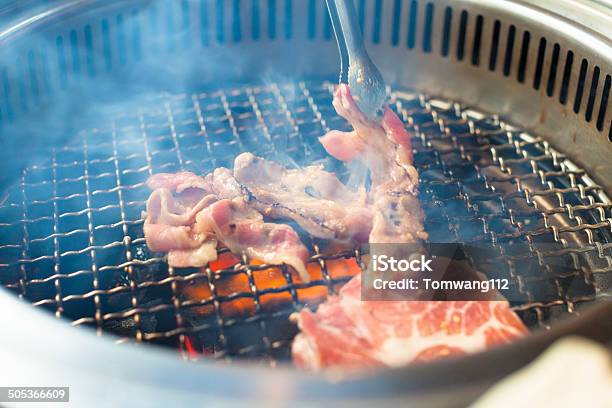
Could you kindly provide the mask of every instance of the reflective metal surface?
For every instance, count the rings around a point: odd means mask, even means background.
[[[333,83],[303,82],[223,89],[202,93],[152,96],[139,102],[115,105],[115,116],[101,117],[99,125],[81,132],[63,147],[51,150],[50,159],[26,168],[0,209],[0,282],[23,299],[71,320],[74,326],[85,325],[121,336],[119,341],[149,342],[199,353],[189,357],[232,360],[236,357],[260,357],[272,366],[289,359],[291,341],[297,330],[287,317],[304,306],[312,307],[334,292],[362,266],[360,251],[326,252],[317,241],[311,241],[311,283],[297,282],[289,270],[255,263],[244,255],[214,267],[180,269],[168,267],[162,255],[149,252],[143,237],[141,213],[150,192],[145,183],[150,174],[188,170],[203,175],[219,166],[232,167],[234,158],[244,150],[293,166],[319,162],[347,179],[349,169],[326,154],[316,139],[328,130],[349,128],[331,107]],[[612,204],[601,186],[543,139],[462,105],[416,93],[398,91],[391,94],[391,104],[414,135],[415,163],[421,178],[421,204],[426,214],[425,226],[432,242],[498,243],[515,247],[512,259],[499,264],[496,277],[511,281],[515,309],[531,329],[547,328],[563,316],[576,314],[586,304],[609,297],[612,278],[612,238],[610,227]]]
[[[466,358],[382,373],[359,383],[335,383],[288,371],[258,370],[241,363],[238,368],[172,361],[154,347],[115,346],[88,333],[76,333],[64,323],[17,303],[13,294],[0,293],[0,320],[1,327],[25,336],[2,338],[3,362],[24,368],[8,374],[13,378],[66,378],[91,392],[94,401],[116,401],[135,387],[150,393],[146,403],[167,402],[155,390],[179,388],[167,397],[201,402],[204,395],[257,396],[255,379],[285,386],[282,397],[321,403],[333,397],[378,403],[409,395],[412,403],[434,406],[464,405],[499,377],[527,363],[558,336],[576,332],[609,343],[610,302],[600,302],[597,311],[580,308],[593,298],[605,294],[610,265],[609,242],[599,238],[610,230],[610,207],[606,193],[612,191],[611,163],[612,109],[609,105],[611,63],[610,16],[602,2],[552,1],[386,1],[360,0],[355,2],[367,47],[387,80],[397,90],[414,89],[414,93],[396,93],[395,105],[415,135],[425,183],[436,188],[423,190],[425,202],[440,203],[430,209],[430,217],[451,236],[461,236],[465,223],[489,238],[518,237],[527,241],[546,236],[562,244],[564,239],[594,244],[585,250],[593,261],[584,279],[588,297],[559,296],[546,302],[526,302],[515,309],[531,324],[545,329],[516,344]],[[0,67],[0,184],[4,193],[2,216],[2,283],[12,291],[80,325],[94,325],[98,334],[111,330],[125,338],[175,345],[200,332],[222,329],[235,319],[220,319],[205,327],[194,327],[184,316],[178,286],[185,281],[215,279],[209,272],[182,273],[161,268],[160,278],[144,280],[136,271],[163,263],[156,255],[144,253],[138,212],[147,193],[142,183],[150,172],[184,167],[204,171],[213,163],[195,165],[206,154],[245,147],[230,143],[243,128],[265,135],[265,109],[250,109],[258,91],[270,85],[304,80],[335,79],[337,71],[335,44],[322,2],[282,0],[265,2],[248,0],[204,1],[118,1],[32,2],[44,6],[33,13],[21,12],[1,29]],[[296,115],[279,121],[288,125],[286,134],[317,134],[336,125],[320,93],[302,111],[290,105],[285,110]],[[200,134],[206,115],[195,115],[199,95],[223,95],[227,96],[210,113],[221,121],[218,146]],[[278,339],[217,354],[221,358],[278,351],[268,362],[282,359],[287,342]],[[148,304],[138,293],[165,285],[164,304]],[[131,383],[113,383],[122,393],[104,393],[97,382],[129,377]],[[123,134],[117,113],[117,107],[138,118]],[[231,104],[230,88],[247,97],[248,113]],[[440,179],[427,179],[427,166],[456,170]],[[170,92],[150,105],[140,105],[142,94]],[[286,146],[292,156],[306,148],[299,136]],[[456,223],[448,223],[443,208],[463,210]],[[164,315],[164,330],[157,330],[145,316]],[[111,305],[106,301],[115,295],[128,303]],[[243,291],[244,299],[257,299],[251,287]],[[334,287],[325,278],[317,284],[325,291]],[[40,348],[40,329],[46,334],[47,349]],[[257,276],[256,268],[247,266],[241,273]],[[186,100],[191,119],[181,120]],[[107,145],[98,157],[90,146]],[[147,139],[160,146],[145,152]],[[111,280],[116,270],[128,280]],[[484,211],[501,205],[502,213]],[[129,322],[108,328],[110,321]],[[314,159],[313,150],[300,159]],[[509,201],[527,206],[517,210]]]

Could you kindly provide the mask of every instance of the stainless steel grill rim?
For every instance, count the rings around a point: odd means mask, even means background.
[[[45,1],[42,11],[17,19],[0,30],[0,137],[4,146],[0,160],[0,186],[15,181],[16,169],[31,165],[31,156],[38,147],[56,146],[58,151],[67,143],[51,135],[73,135],[75,115],[67,116],[53,108],[72,100],[73,114],[96,99],[96,111],[109,101],[102,96],[122,90],[131,97],[136,84],[176,93],[183,77],[164,68],[168,60],[194,68],[200,82],[178,90],[189,94],[216,79],[225,87],[226,81],[257,82],[256,74],[274,69],[289,78],[336,77],[335,46],[321,4],[313,0],[151,1],[50,1]],[[582,185],[600,184],[609,193],[611,116],[609,88],[611,70],[610,19],[600,1],[537,0],[489,2],[463,1],[357,0],[367,46],[391,84],[461,103],[529,130],[568,155],[578,167],[568,166]],[[529,362],[557,337],[579,333],[604,343],[610,341],[610,302],[598,302],[598,307],[581,309],[587,302],[573,302],[572,313],[581,317],[552,323],[565,305],[535,305],[521,316],[549,328],[512,345],[465,358],[382,373],[357,382],[330,383],[323,379],[284,370],[259,370],[241,363],[234,371],[210,364],[182,365],[152,347],[112,347],[108,342],[46,318],[35,309],[12,301],[10,294],[0,289],[0,304],[14,312],[0,315],[0,322],[8,333],[22,332],[23,336],[4,336],[0,353],[8,366],[24,367],[24,371],[0,372],[0,379],[49,382],[61,377],[75,384],[74,397],[91,406],[103,400],[124,403],[123,396],[145,389],[142,401],[172,404],[185,400],[193,404],[236,396],[231,402],[268,401],[262,393],[271,384],[284,384],[294,401],[326,403],[343,400],[356,404],[388,403],[390,398],[410,397],[410,405],[465,406],[494,381]],[[547,227],[555,237],[555,214],[567,214],[578,234],[597,237],[604,228],[581,227],[579,219],[595,225],[609,215],[609,207],[585,190],[586,204],[550,205]],[[17,207],[0,210],[3,219],[22,231],[24,218]],[[594,240],[600,265],[593,268],[602,272],[609,266],[608,247]],[[0,241],[12,260],[21,257],[21,239],[18,245]],[[132,252],[133,281],[138,282],[142,252]],[[224,67],[221,73],[204,63],[213,53]],[[534,197],[531,203],[542,203],[538,197],[572,197],[569,191]],[[90,173],[104,162],[90,155]],[[608,273],[586,274],[604,283]],[[64,299],[71,293],[68,283],[60,283]],[[90,190],[106,190],[90,178]],[[96,239],[96,257],[106,252]],[[98,271],[101,289],[108,271]],[[92,123],[86,118],[78,129],[89,129]],[[126,202],[143,199],[127,197],[131,190],[123,189]],[[540,182],[537,174],[527,174],[525,179]],[[57,163],[76,161],[64,154]],[[180,270],[167,283],[179,283]],[[102,377],[114,391],[99,386]],[[58,180],[67,168],[57,166]],[[45,348],[41,347],[40,332],[45,333]],[[59,184],[56,192],[71,195]],[[102,196],[90,194],[92,205]],[[82,277],[93,286],[91,273]],[[99,294],[101,307],[105,307],[105,295]],[[137,180],[121,181],[124,188]],[[606,290],[597,290],[596,295],[604,298]],[[127,223],[129,233],[139,227]],[[146,318],[139,322],[146,333]],[[67,202],[56,203],[64,211]],[[84,262],[91,263],[87,249]],[[44,3],[24,0],[21,4]],[[561,240],[572,231],[560,233]],[[228,57],[243,55],[240,61]],[[525,180],[514,173],[513,180]],[[88,231],[86,220],[80,229]],[[123,251],[123,243],[113,248]],[[93,296],[90,311],[94,317]]]

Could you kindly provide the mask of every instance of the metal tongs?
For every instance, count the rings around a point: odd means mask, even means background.
[[[327,5],[338,44],[341,62],[340,83],[348,83],[353,97],[358,107],[369,119],[373,120],[381,116],[387,98],[384,80],[380,72],[370,58],[365,48],[353,0],[326,0]]]

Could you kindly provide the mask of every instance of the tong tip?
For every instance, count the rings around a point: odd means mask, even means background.
[[[373,63],[366,63],[360,64],[350,64],[348,77],[349,87],[357,105],[364,114],[370,119],[378,119],[382,114],[387,98],[385,83],[380,72]]]

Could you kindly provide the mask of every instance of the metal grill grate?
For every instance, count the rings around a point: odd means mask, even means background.
[[[326,155],[315,139],[328,130],[348,127],[332,110],[330,83],[316,82],[236,88],[189,95],[159,95],[139,102],[119,105],[112,121],[82,133],[66,146],[52,151],[47,162],[24,169],[19,181],[8,193],[0,209],[0,284],[33,304],[72,320],[73,325],[92,325],[100,333],[109,331],[119,335],[119,341],[143,341],[199,351],[229,360],[236,356],[264,357],[272,363],[288,357],[288,346],[297,329],[287,320],[292,311],[321,300],[351,277],[336,265],[360,265],[359,251],[325,256],[312,241],[315,278],[310,284],[296,284],[286,268],[273,268],[251,261],[245,256],[227,264],[198,269],[170,269],[159,255],[148,252],[143,236],[140,216],[149,193],[144,181],[152,174],[186,169],[202,174],[218,166],[232,167],[233,157],[245,150],[271,159],[297,164],[319,162],[345,176],[344,166]],[[425,224],[432,242],[521,242],[525,248],[496,273],[510,277],[519,300],[512,306],[529,326],[547,326],[560,316],[576,313],[581,305],[608,296],[612,269],[612,205],[599,186],[541,138],[524,133],[498,120],[454,103],[408,92],[392,92],[392,106],[415,133],[416,163],[422,177],[421,200],[427,216]],[[569,257],[573,267],[559,269],[555,259]],[[549,243],[547,252],[537,248],[540,242]],[[536,258],[536,267],[525,265]],[[576,249],[568,243],[584,243]]]

